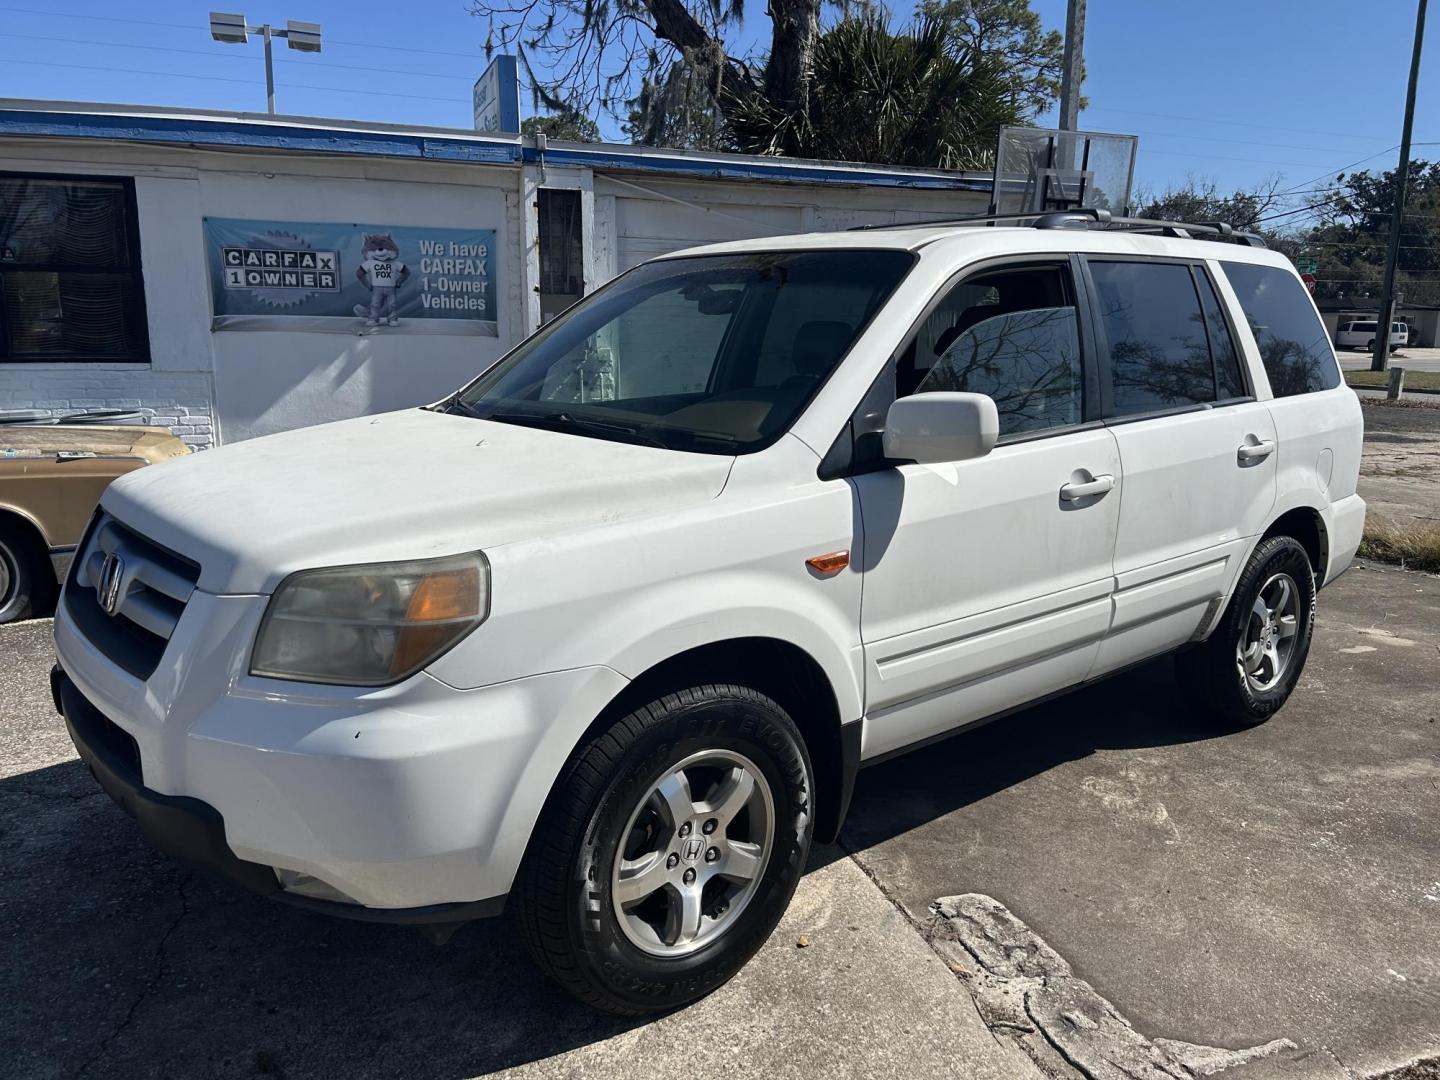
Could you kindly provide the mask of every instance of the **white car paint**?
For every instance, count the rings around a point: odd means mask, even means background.
[[[819,464],[898,345],[935,296],[972,264],[1020,255],[1130,255],[1216,262],[1214,243],[1103,231],[930,227],[743,241],[678,254],[861,248],[912,250],[916,264],[783,438],[757,453],[731,457],[684,453],[413,410],[307,428],[150,468],[114,484],[103,509],[141,535],[200,564],[200,577],[157,671],[145,680],[125,674],[60,609],[55,630],[60,664],[86,698],[138,742],[146,787],[209,802],[224,818],[227,843],[244,860],[311,874],[363,906],[388,910],[484,899],[508,892],[545,797],[588,726],[630,681],[692,647],[752,637],[779,639],[809,654],[830,684],[840,724],[862,724],[862,755],[872,760],[1208,634],[1249,552],[1280,514],[1301,508],[1318,516],[1325,535],[1324,578],[1340,573],[1358,545],[1365,507],[1354,491],[1360,447],[1360,407],[1346,387],[1274,401],[1257,345],[1222,273],[1214,274],[1254,391],[1252,402],[1002,443],[974,460],[893,467],[823,480]],[[483,549],[491,569],[489,618],[420,674],[379,690],[317,685],[248,675],[250,652],[270,595],[287,573],[306,568],[425,557]],[[1218,259],[1294,270],[1276,253],[1227,245]],[[827,576],[808,569],[808,556],[848,550],[850,568]],[[1060,487],[1110,478],[1098,494],[1067,502]],[[1241,458],[1242,445],[1274,449]]]

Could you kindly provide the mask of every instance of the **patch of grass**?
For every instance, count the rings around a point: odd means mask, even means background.
[[[1414,522],[1402,525],[1380,518],[1368,518],[1358,554],[1375,560],[1399,564],[1402,568],[1431,572],[1440,572],[1440,524],[1432,522]]]
[[[1369,388],[1387,388],[1389,373],[1366,370],[1345,370],[1344,374],[1347,385]],[[1404,384],[1405,389],[1433,389],[1440,390],[1440,372],[1406,370]],[[1393,366],[1404,366],[1403,361],[1396,363],[1392,361]]]

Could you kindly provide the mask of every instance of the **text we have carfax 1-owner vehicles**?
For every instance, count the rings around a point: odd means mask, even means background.
[[[1355,493],[1363,424],[1316,311],[1290,264],[1272,251],[1089,214],[1049,216],[1023,228],[942,225],[754,240],[700,248],[644,263],[568,310],[452,397],[435,405],[261,438],[131,474],[109,488],[73,566],[56,619],[56,695],[81,755],[156,846],[304,908],[435,929],[510,908],[541,967],[580,998],[620,1013],[670,1007],[705,994],[735,972],[775,928],[816,839],[835,836],[859,765],[1175,649],[1192,695],[1223,725],[1257,724],[1283,705],[1307,658],[1316,589],[1346,568],[1361,536],[1365,505]]]

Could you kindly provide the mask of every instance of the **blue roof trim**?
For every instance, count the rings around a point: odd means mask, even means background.
[[[536,149],[507,140],[462,139],[427,133],[358,131],[232,120],[95,113],[0,110],[0,135],[89,138],[199,146],[231,147],[364,156],[383,156],[496,165],[535,164],[541,161]],[[662,151],[608,146],[550,146],[543,155],[546,163],[702,178],[875,187],[989,192],[989,180],[934,173],[892,171],[874,167],[837,165],[830,167],[765,158],[708,159],[683,155],[668,156]]]
[[[861,166],[820,167],[809,163],[799,164],[779,159],[756,158],[746,161],[694,158],[686,156],[662,157],[654,150],[632,153],[608,146],[586,149],[572,146],[558,147],[552,145],[544,153],[544,163],[686,175],[692,177],[895,188],[978,191],[988,193],[991,189],[991,181],[957,176],[899,172]],[[541,157],[533,147],[522,147],[523,160],[528,164],[537,164]]]
[[[236,147],[369,156],[388,156],[492,164],[513,165],[519,161],[519,147],[515,143],[451,139],[426,135],[324,129],[256,123],[126,115],[0,111],[0,134],[112,139],[200,146]]]

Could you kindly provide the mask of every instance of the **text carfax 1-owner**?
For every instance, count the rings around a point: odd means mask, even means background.
[[[497,334],[494,230],[485,230],[340,223],[309,223],[206,218],[205,225],[214,307],[213,330],[296,330],[355,333],[394,333]]]

